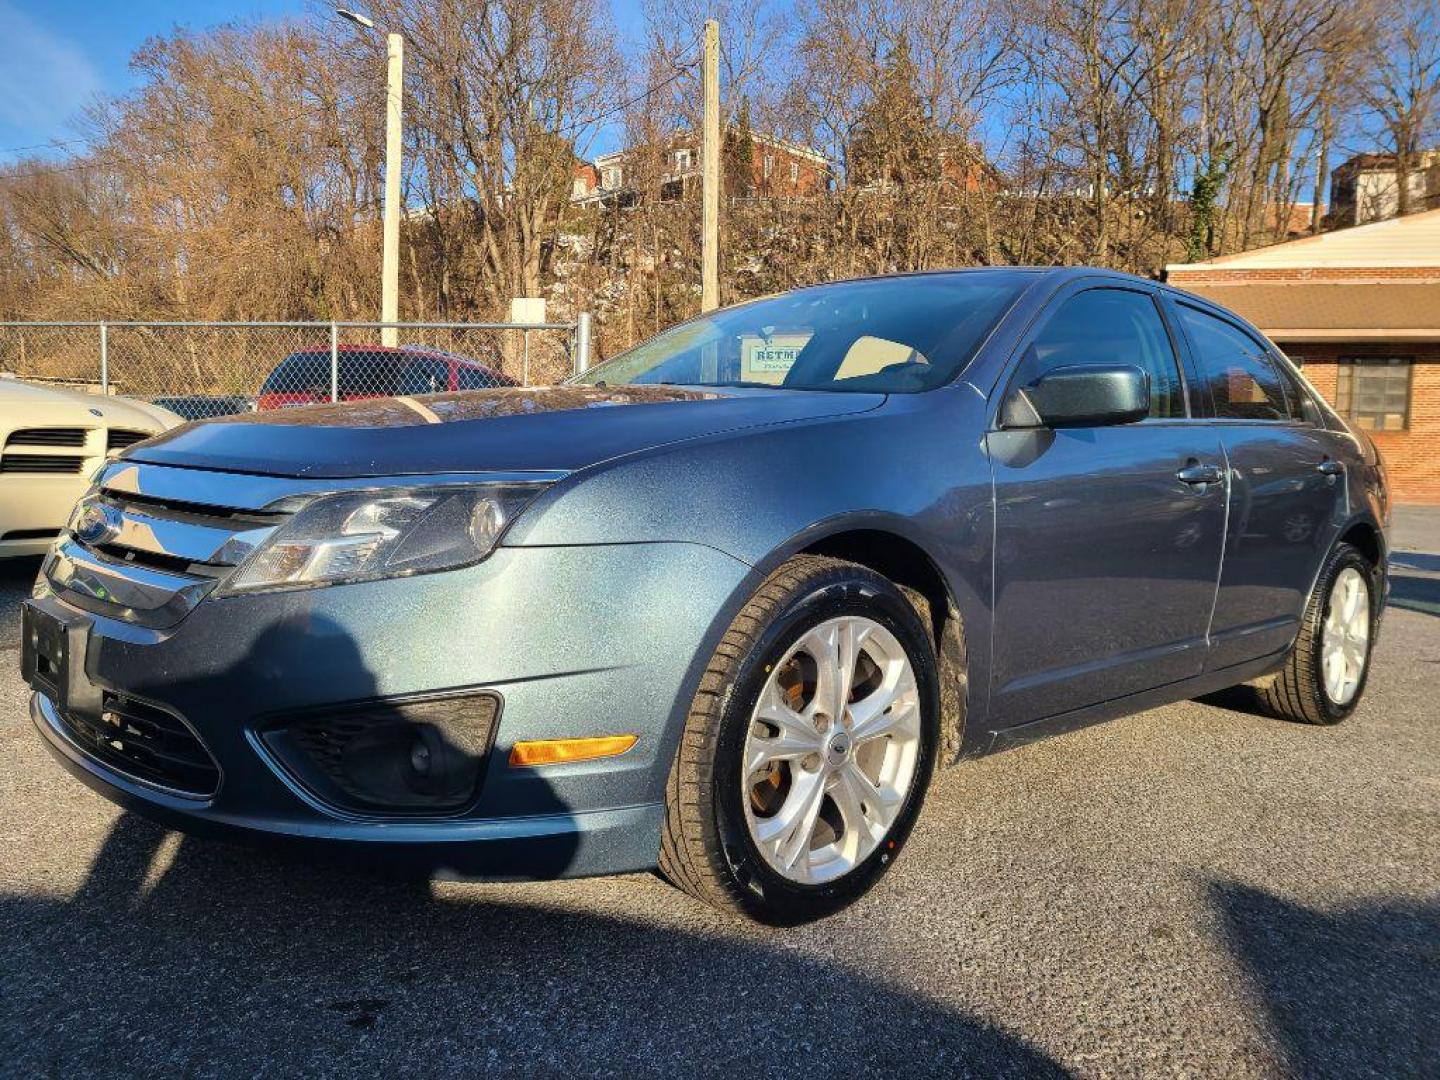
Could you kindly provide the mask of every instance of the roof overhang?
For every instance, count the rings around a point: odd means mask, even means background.
[[[1348,282],[1220,282],[1175,283],[1176,287],[1218,304],[1246,318],[1274,339],[1301,342],[1385,341],[1406,342],[1440,342],[1440,281],[1389,281],[1371,280]]]

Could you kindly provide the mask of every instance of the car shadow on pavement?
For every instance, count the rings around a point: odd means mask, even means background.
[[[542,1075],[613,1073],[736,1075],[761,1069],[836,1075],[887,1073],[1007,1076],[1066,1076],[1052,1060],[1004,1031],[834,962],[798,954],[780,932],[720,920],[677,893],[670,894],[677,920],[647,922],[612,908],[604,913],[527,904],[524,886],[447,886],[441,896],[424,880],[390,880],[218,842],[183,839],[135,815],[118,817],[83,884],[70,899],[0,896],[0,1003],[0,1059],[20,1074],[183,1072],[205,1074],[437,1074],[461,1070]],[[664,885],[641,878],[627,882],[619,903],[652,903]]]
[[[992,1025],[832,959],[802,954],[803,937],[723,918],[648,876],[583,891],[599,908],[555,902],[556,887],[433,885],[426,876],[401,876],[394,860],[366,851],[366,865],[331,860],[323,850],[242,846],[179,835],[130,811],[116,817],[78,888],[0,895],[0,1071],[14,1074],[390,1075],[495,1072],[524,1075],[705,1074],[795,1070],[818,1075],[925,1074],[1033,1077],[1068,1075],[1049,1057]],[[343,626],[307,611],[265,629],[238,662],[243,681],[224,668],[164,684],[162,700],[182,713],[224,694],[265,698],[269,683],[282,680],[297,698],[345,689],[357,702],[379,698],[381,686]],[[565,814],[567,804],[538,774],[525,805]],[[570,848],[538,863],[543,876],[564,873],[575,855]]]
[[[1211,885],[1211,900],[1221,918],[1229,945],[1269,1014],[1270,1027],[1294,1076],[1433,1076],[1440,1051],[1440,901],[1377,900],[1334,911],[1314,910],[1257,888],[1231,883]]]

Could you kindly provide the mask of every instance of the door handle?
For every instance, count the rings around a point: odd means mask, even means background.
[[[1328,476],[1336,476],[1344,474],[1344,466],[1341,462],[1328,458],[1326,458],[1316,465],[1316,470],[1322,474]]]
[[[1176,474],[1177,479],[1187,484],[1198,485],[1217,483],[1222,479],[1222,473],[1219,465],[1194,463],[1179,469]]]

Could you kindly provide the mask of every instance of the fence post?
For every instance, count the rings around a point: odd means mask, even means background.
[[[338,401],[338,328],[336,323],[332,321],[330,325],[330,399],[332,403]]]
[[[587,371],[590,364],[591,332],[591,313],[583,312],[578,315],[575,335],[574,372],[577,376]]]
[[[109,395],[109,368],[108,345],[108,325],[102,321],[99,325],[100,377],[101,394]]]

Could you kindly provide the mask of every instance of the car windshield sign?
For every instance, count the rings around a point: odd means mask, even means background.
[[[814,287],[720,311],[683,323],[586,372],[573,381],[592,385],[663,384],[719,386],[769,386],[804,390],[906,393],[927,390],[955,380],[1020,291],[1025,278],[1017,272],[997,271],[866,280]]]

